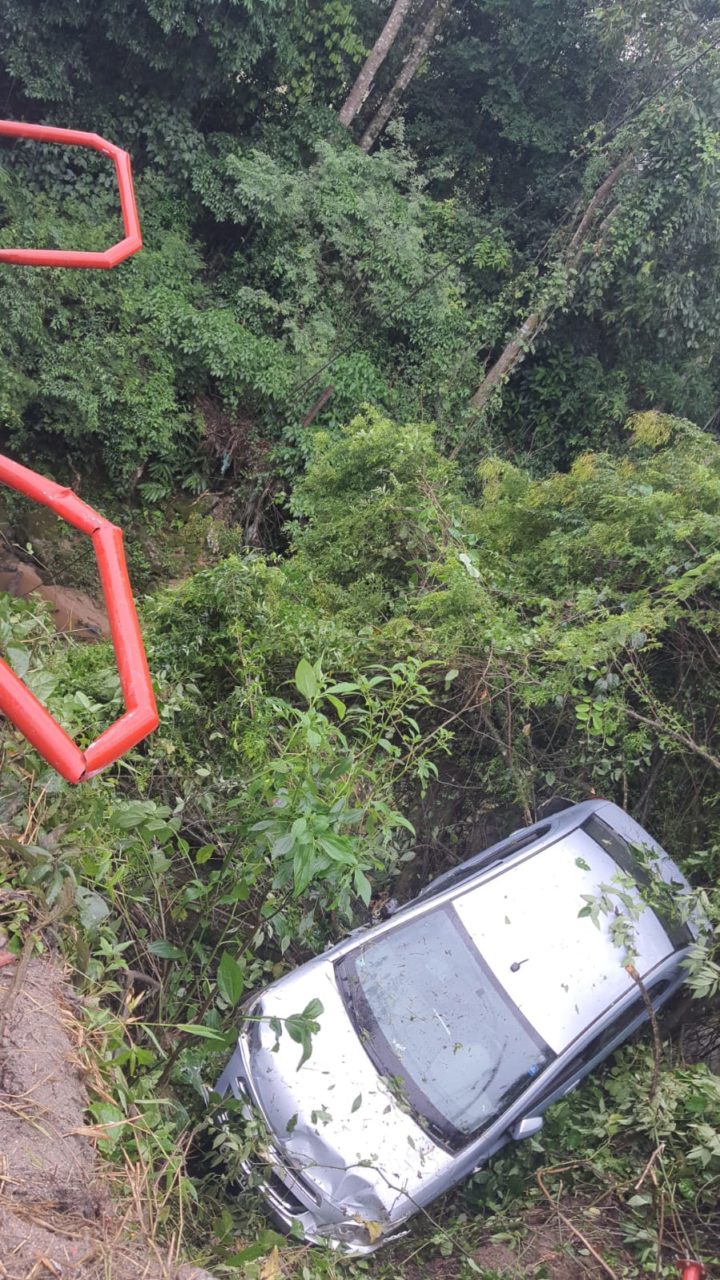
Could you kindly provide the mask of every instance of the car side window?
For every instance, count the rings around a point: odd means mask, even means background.
[[[549,832],[551,828],[551,824],[544,824],[516,836],[509,837],[504,841],[465,861],[456,868],[441,875],[429,883],[417,897],[425,898],[454,887],[476,874],[481,870],[497,861],[503,860],[529,846]]]

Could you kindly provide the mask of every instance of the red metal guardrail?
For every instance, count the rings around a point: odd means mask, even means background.
[[[97,560],[126,711],[83,752],[12,670],[0,657],[0,711],[18,728],[52,767],[71,783],[77,783],[111,764],[158,726],[158,715],[124,556],[121,530],[65,488],[0,454],[0,482],[42,504],[91,538]],[[0,120],[0,135],[90,147],[110,156],[115,163],[126,238],[102,253],[37,249],[0,249],[0,262],[24,265],[93,268],[112,268],[138,250],[142,244],[128,154],[94,134]]]
[[[703,1280],[705,1274],[705,1270],[703,1264],[697,1261],[689,1259],[681,1259],[677,1262],[681,1270],[681,1280]]]
[[[158,715],[124,556],[121,530],[99,514],[69,490],[0,455],[0,482],[47,506],[73,526],[91,537],[96,555],[109,620],[126,712],[83,752],[5,662],[0,658],[0,711],[10,719],[48,762],[67,780],[74,783],[103,769],[136,744],[158,725]]]
[[[5,120],[0,120],[0,136],[29,139],[35,141],[91,148],[111,158],[115,166],[125,235],[124,239],[102,252],[20,248],[0,248],[0,262],[31,266],[111,269],[143,247],[132,180],[130,156],[127,152],[93,133]]]

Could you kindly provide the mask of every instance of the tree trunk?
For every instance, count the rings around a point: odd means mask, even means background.
[[[544,313],[534,311],[524,320],[483,379],[471,399],[471,406],[478,414],[483,411],[496,388],[504,382],[524,358],[529,345],[544,319]],[[630,163],[630,157],[625,157],[610,173],[596,190],[582,215],[562,260],[563,266],[570,270],[577,266],[582,256],[597,213],[606,203],[615,185]],[[609,214],[602,226],[608,222]]]
[[[412,80],[428,51],[439,26],[449,7],[451,0],[427,0],[420,12],[415,35],[408,54],[392,87],[379,106],[360,140],[360,146],[366,153],[370,150],[377,138],[384,129],[393,113],[401,97]]]
[[[412,5],[413,0],[395,0],[389,16],[376,42],[361,69],[352,88],[338,114],[339,121],[348,128],[361,109],[373,86],[374,78],[392,46]]]
[[[334,387],[328,384],[303,418],[301,424],[304,427],[310,426],[317,416],[334,393]]]
[[[528,346],[540,324],[541,314],[537,312],[530,314],[523,322],[500,356],[495,362],[471,398],[471,407],[479,413],[483,410],[496,387],[501,384],[524,357]]]

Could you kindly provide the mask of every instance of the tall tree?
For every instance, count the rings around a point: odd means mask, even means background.
[[[386,126],[402,96],[415,75],[427,53],[438,29],[450,5],[451,0],[426,0],[418,16],[418,21],[409,51],[391,88],[376,110],[360,141],[361,148],[367,153]]]
[[[362,67],[349,93],[338,114],[339,121],[348,128],[363,105],[372,89],[375,77],[395,41],[412,6],[413,0],[396,0],[380,34]]]
[[[479,414],[484,410],[493,393],[513,371],[524,357],[533,338],[538,331],[549,307],[541,307],[526,316],[484,377],[471,399],[471,407]],[[607,204],[618,181],[629,165],[627,156],[616,165],[594,192],[582,215],[563,255],[560,264],[566,273],[575,272],[585,251],[590,234],[596,224],[597,215]]]

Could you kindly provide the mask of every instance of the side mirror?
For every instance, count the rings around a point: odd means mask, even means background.
[[[511,1131],[512,1138],[516,1141],[529,1138],[538,1133],[543,1128],[543,1117],[539,1115],[524,1117],[515,1124]]]

